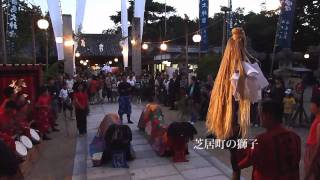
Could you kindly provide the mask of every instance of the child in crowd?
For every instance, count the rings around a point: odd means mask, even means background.
[[[284,114],[284,120],[285,120],[284,124],[287,125],[292,125],[292,122],[290,122],[292,115],[295,109],[296,102],[291,89],[287,89],[285,92],[286,96],[283,98]]]
[[[64,84],[62,89],[60,90],[59,97],[61,102],[64,115],[64,116],[66,120],[66,112],[68,109],[70,113],[70,117],[72,120],[73,108],[72,101],[69,93],[70,93],[67,88],[67,84]]]

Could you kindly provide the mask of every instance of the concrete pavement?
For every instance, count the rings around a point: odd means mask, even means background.
[[[74,164],[73,179],[76,180],[101,180],[105,179],[112,180],[188,180],[229,180],[232,171],[208,152],[204,150],[194,150],[192,144],[189,144],[190,155],[188,155],[189,162],[179,163],[173,163],[171,158],[159,157],[152,149],[143,133],[138,130],[137,125],[140,115],[144,107],[140,104],[133,104],[132,108],[132,119],[135,124],[129,125],[133,133],[133,140],[132,142],[133,148],[136,152],[136,159],[130,162],[129,163],[130,168],[124,169],[117,169],[113,168],[109,165],[102,167],[92,167],[92,163],[89,155],[88,154],[88,147],[95,134],[100,123],[106,113],[117,112],[118,108],[117,104],[106,104],[102,105],[96,105],[91,107],[90,114],[88,118],[88,132],[87,137],[78,137]]]

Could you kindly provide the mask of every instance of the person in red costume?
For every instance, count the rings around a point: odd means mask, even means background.
[[[25,98],[28,96],[24,93],[22,92],[18,92],[20,93],[17,93],[15,100],[17,106],[17,110],[16,119],[21,131],[25,131],[26,129],[30,128],[29,121],[30,123],[30,101],[29,101]]]
[[[13,101],[8,101],[5,106],[4,111],[0,113],[0,131],[8,134],[11,136],[15,135],[16,127],[15,117],[16,113],[16,103]]]
[[[311,103],[310,110],[315,116],[315,118],[311,126],[308,138],[306,144],[304,159],[305,179],[308,180],[316,180],[320,179],[320,96],[316,96],[312,98]]]
[[[4,109],[0,114],[0,139],[4,141],[12,150],[15,150],[14,141],[12,137],[14,136],[17,130],[16,127],[15,114],[16,116],[16,105],[14,101],[7,101],[6,105],[5,105]]]
[[[98,82],[97,77],[93,77],[91,81],[90,82],[89,87],[90,103],[94,104],[97,103],[98,99],[98,95],[97,92],[98,94],[99,84],[99,80]]]
[[[37,100],[35,107],[36,107],[36,114],[35,121],[36,129],[38,129],[42,135],[44,140],[51,140],[51,138],[46,135],[49,133],[49,128],[53,126],[50,125],[50,110],[51,98],[49,94],[48,90],[46,87],[42,87],[40,91],[40,95]]]
[[[250,147],[245,150],[245,156],[238,163],[238,168],[243,169],[253,165],[252,180],[299,180],[299,164],[301,156],[301,141],[299,136],[295,133],[285,128],[281,125],[281,122],[283,114],[283,109],[281,105],[274,101],[270,100],[266,100],[260,103],[260,114],[262,125],[267,131],[261,134],[256,137],[257,141]]]
[[[4,97],[0,102],[1,102],[0,105],[0,112],[4,111],[6,103],[10,100],[13,100],[15,96],[14,89],[15,88],[9,87],[8,87],[4,89],[3,93]]]
[[[76,88],[76,91],[73,96],[74,96],[74,103],[76,116],[77,126],[79,133],[80,136],[82,136],[86,134],[87,132],[87,117],[89,108],[88,105],[88,97],[87,93],[85,93],[83,84],[80,83]]]

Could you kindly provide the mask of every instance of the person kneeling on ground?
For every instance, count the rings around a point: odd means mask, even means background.
[[[112,160],[112,163],[113,167],[118,168],[128,168],[127,160],[133,160],[134,158],[134,153],[131,145],[132,137],[132,133],[130,128],[126,125],[120,125],[112,124],[108,129],[105,135],[105,149],[103,153],[102,162],[102,164],[105,164],[108,160]]]
[[[262,126],[266,128],[266,132],[259,135],[256,138],[257,141],[250,147],[245,150],[245,156],[242,160],[238,161],[238,168],[241,169],[253,166],[252,179],[257,180],[297,180],[300,178],[299,173],[299,163],[301,156],[301,141],[299,136],[295,133],[284,128],[281,124],[283,113],[283,105],[271,100],[265,100],[260,105],[260,114]]]

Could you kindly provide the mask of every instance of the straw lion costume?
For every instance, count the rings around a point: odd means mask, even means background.
[[[250,100],[252,92],[257,92],[263,88],[263,87],[254,88],[248,91],[248,82],[256,82],[261,81],[255,77],[251,81],[247,74],[247,70],[245,70],[245,62],[248,61],[248,56],[253,57],[246,51],[246,38],[245,33],[242,28],[234,28],[232,31],[232,36],[228,41],[214,85],[212,90],[209,108],[208,111],[206,125],[209,132],[215,134],[216,137],[220,139],[227,139],[235,135],[238,131],[236,123],[239,123],[239,135],[243,136],[247,135],[247,131],[250,124],[250,108],[251,102],[256,101],[251,99]],[[237,101],[239,106],[238,111],[238,122],[235,121],[236,117],[234,106],[234,99]],[[234,85],[231,80],[237,74],[237,81]],[[254,74],[256,75],[260,73],[263,76],[261,71]]]

